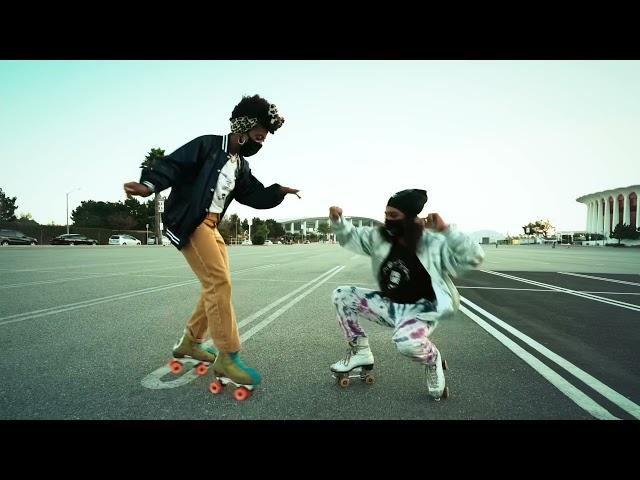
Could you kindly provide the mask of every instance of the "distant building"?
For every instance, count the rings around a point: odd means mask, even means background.
[[[306,217],[282,220],[277,221],[285,231],[285,236],[290,237],[297,236],[305,238],[311,234],[321,235],[319,230],[320,224],[326,224],[330,225],[330,221],[327,215],[322,217]],[[358,227],[365,226],[371,226],[376,227],[384,224],[377,220],[366,217],[362,217],[352,216],[348,217],[344,216],[345,220],[350,221],[353,225]],[[335,235],[331,234],[328,238],[335,241]]]
[[[576,201],[585,204],[587,208],[586,231],[591,233],[603,234],[606,238],[614,230],[616,225],[620,223],[633,226],[637,228],[640,226],[640,209],[638,209],[638,197],[640,194],[640,185],[633,185],[628,187],[624,187],[588,194],[577,198]]]
[[[330,219],[326,216],[322,217],[307,217],[283,220],[277,222],[282,225],[287,235],[293,235],[298,234],[305,236],[310,233],[317,233],[320,224],[323,223],[330,224]],[[383,223],[377,220],[365,217],[343,217],[355,226],[379,226]]]

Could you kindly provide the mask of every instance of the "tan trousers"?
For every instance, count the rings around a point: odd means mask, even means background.
[[[202,284],[202,291],[199,301],[193,314],[187,325],[189,333],[198,341],[204,341],[207,336],[207,329],[216,347],[222,352],[236,352],[240,350],[240,340],[236,318],[232,303],[232,293],[229,260],[226,246],[222,237],[217,228],[219,214],[208,213],[206,218],[196,229],[189,238],[189,243],[183,247],[181,251],[192,269]]]

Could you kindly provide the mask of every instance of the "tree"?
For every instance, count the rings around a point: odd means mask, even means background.
[[[265,224],[265,221],[257,217],[254,217],[252,220],[252,228],[254,228]]]
[[[259,229],[259,228],[263,226],[265,227],[265,231],[263,232],[266,240],[267,237],[268,239],[269,232],[268,228],[266,226],[264,221],[257,217],[253,217],[250,232],[251,239],[253,242],[254,235]]]
[[[277,238],[281,237],[285,235],[285,231],[281,224],[277,222],[273,219],[266,219],[265,224],[269,230],[268,236],[272,238]]]
[[[27,213],[23,213],[18,217],[17,222],[23,224],[33,225],[35,226],[40,225],[33,218],[32,214],[28,212]]]
[[[329,223],[321,222],[320,221],[318,228],[318,232],[323,235],[326,239],[328,234],[332,233],[331,225]]]
[[[85,227],[107,227],[107,217],[116,212],[109,208],[109,205],[105,202],[97,202],[93,200],[86,201],[82,201],[78,207],[72,211],[71,216],[74,225]]]
[[[227,222],[228,221],[230,225],[230,228],[231,236],[235,238],[238,236],[242,235],[242,231],[240,217],[236,214],[231,214],[228,218]]]
[[[524,231],[525,235],[541,236],[540,235],[547,237],[550,232],[555,231],[555,227],[547,220],[537,220],[539,221],[532,222],[522,227]]]
[[[254,245],[263,245],[268,235],[268,230],[266,226],[262,223],[255,227],[255,221],[252,230],[251,240]]]
[[[12,222],[16,220],[15,211],[18,207],[15,203],[18,197],[9,197],[5,195],[5,194],[0,187],[0,221],[8,222]]]
[[[141,229],[146,227],[147,224],[151,224],[153,232],[155,229],[155,199],[149,199],[146,203],[141,206],[144,212],[144,218],[142,218],[143,222],[141,222],[140,227]]]
[[[107,217],[107,223],[110,228],[126,230],[133,229],[136,227],[137,224],[136,219],[124,212],[117,212],[112,214]]]
[[[145,157],[145,160],[141,163],[141,168],[146,168],[155,166],[157,162],[165,157],[165,151],[160,148],[152,148],[149,152]]]
[[[249,229],[249,224],[247,219],[244,219],[242,222],[242,230],[243,232],[247,232]]]
[[[226,244],[230,244],[230,240],[233,236],[236,229],[229,219],[224,219],[218,224],[217,228],[219,232],[223,238]]]
[[[620,245],[621,240],[624,239],[634,240],[640,238],[640,231],[636,230],[636,228],[631,225],[625,225],[621,223],[615,226],[614,231],[610,234],[610,238],[617,239],[618,241],[618,245]]]
[[[158,148],[152,148],[146,156],[140,167],[142,168],[146,168],[154,166],[159,161],[165,157],[165,150]],[[156,192],[154,196],[154,210],[155,214],[154,216],[155,220],[154,225],[155,234],[156,238],[162,238],[161,225],[161,214],[159,210],[160,192]],[[158,245],[162,245],[162,242],[157,242]]]
[[[149,205],[141,204],[135,199],[130,199],[123,202],[82,201],[80,205],[73,211],[71,215],[74,225],[85,227],[96,227],[120,229],[132,229],[137,228],[142,229],[147,220]]]
[[[135,198],[127,199],[123,202],[125,213],[134,220],[132,228],[140,229],[144,229],[146,224],[148,223],[148,217],[153,214],[153,204],[151,199],[147,203],[142,203]]]
[[[545,237],[549,235],[549,233],[554,232],[555,232],[555,226],[551,224],[549,220],[545,220],[541,220],[537,222],[536,222],[539,226],[539,230]]]

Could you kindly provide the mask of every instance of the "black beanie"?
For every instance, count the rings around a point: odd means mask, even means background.
[[[427,193],[425,190],[417,189],[408,189],[396,193],[388,201],[387,205],[395,208],[403,212],[408,217],[413,218],[417,216],[422,210],[428,199]]]

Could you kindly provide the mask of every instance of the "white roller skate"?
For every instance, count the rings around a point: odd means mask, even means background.
[[[429,396],[438,401],[442,398],[447,398],[449,395],[449,390],[446,384],[444,373],[444,370],[448,368],[446,361],[442,359],[441,355],[438,349],[434,347],[436,352],[435,358],[434,362],[425,366],[426,377]]]
[[[370,385],[374,383],[375,379],[371,373],[374,363],[374,358],[368,342],[368,337],[357,337],[355,341],[349,342],[349,346],[346,357],[333,364],[330,368],[339,385],[344,388],[350,384],[350,378],[359,378],[367,384]],[[355,375],[350,374],[355,370]]]

